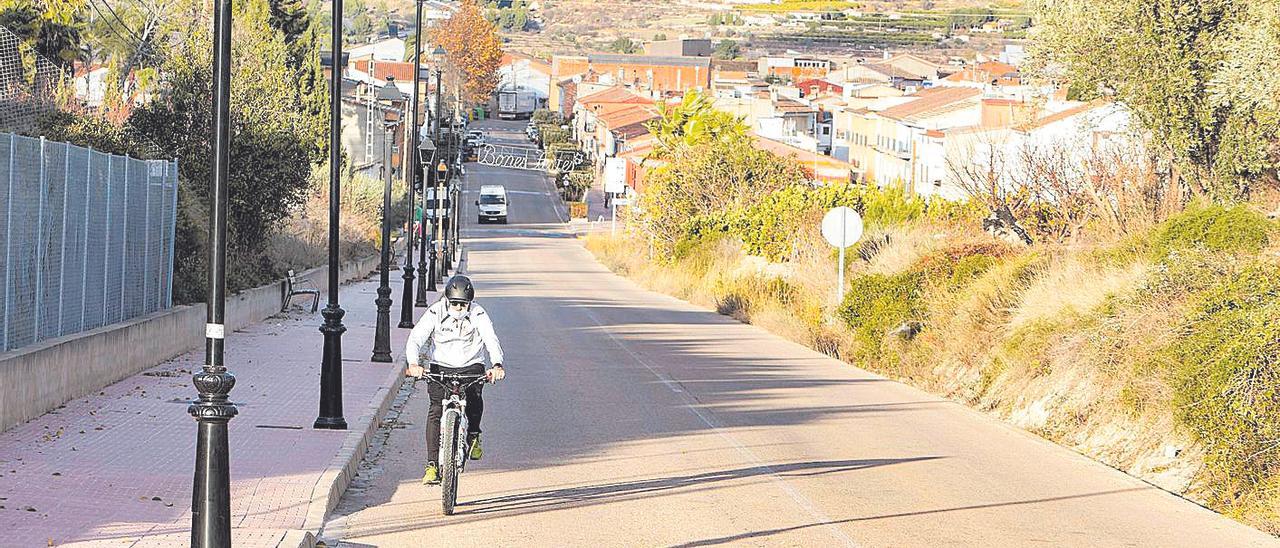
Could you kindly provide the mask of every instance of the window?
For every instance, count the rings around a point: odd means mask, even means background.
[[[500,195],[488,194],[482,194],[479,200],[480,204],[485,205],[499,205],[505,203],[504,197]]]

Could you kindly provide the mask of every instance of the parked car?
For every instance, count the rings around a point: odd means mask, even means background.
[[[482,185],[479,190],[479,197],[475,204],[478,209],[478,222],[483,223],[490,220],[506,224],[508,216],[508,200],[505,188],[501,185]]]

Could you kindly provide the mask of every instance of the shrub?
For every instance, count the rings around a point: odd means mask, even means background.
[[[1158,259],[1166,258],[1171,252],[1183,249],[1202,248],[1215,252],[1238,253],[1256,253],[1267,245],[1276,226],[1263,216],[1242,205],[1228,207],[1210,205],[1193,207],[1182,213],[1171,218],[1156,229],[1152,243],[1153,251]]]
[[[920,318],[924,312],[922,296],[922,275],[916,271],[893,275],[871,274],[853,278],[837,313],[839,317],[852,331],[863,356],[871,360],[879,359],[882,354],[882,341],[887,332],[906,321]]]
[[[955,262],[951,269],[949,280],[951,287],[962,287],[987,271],[996,261],[993,257],[986,255],[971,255],[962,258]]]
[[[1280,458],[1276,441],[1280,436],[1280,366],[1275,359],[1280,353],[1280,277],[1275,264],[1254,264],[1235,276],[1228,278],[1202,295],[1183,326],[1184,337],[1178,338],[1156,358],[1165,364],[1173,375],[1175,415],[1206,448],[1205,477],[1209,501],[1215,506],[1238,507],[1249,503],[1250,495],[1280,472]]]

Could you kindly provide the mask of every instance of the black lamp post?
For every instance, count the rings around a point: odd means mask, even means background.
[[[413,293],[415,276],[413,267],[414,241],[417,236],[414,227],[414,207],[418,167],[410,161],[405,164],[410,168],[405,171],[408,191],[406,229],[407,241],[405,263],[403,267],[403,281],[401,301],[401,316],[398,328],[413,328]],[[415,5],[415,36],[413,56],[413,71],[410,126],[412,133],[409,150],[421,155],[420,136],[422,121],[420,115],[420,81],[422,40],[422,0],[416,0]],[[425,197],[425,179],[422,183],[423,192]]]
[[[440,122],[442,110],[441,102],[442,74],[439,66],[443,61],[446,50],[440,46],[436,46],[429,55],[434,67],[436,86],[434,116],[431,116],[433,138],[438,148],[443,148],[440,130]],[[425,307],[429,305],[427,301],[427,290],[435,291],[434,274],[428,272],[430,268],[427,263],[427,256],[428,246],[425,241],[426,231],[425,225],[420,225],[423,232],[424,241],[419,250],[419,261],[418,265],[419,279],[415,302],[416,307]],[[424,164],[424,187],[422,197],[423,222],[426,222],[425,213],[428,209],[426,186],[433,185],[434,172],[430,169],[430,164]]]
[[[229,103],[232,23],[231,0],[218,0],[215,32],[214,165],[211,198],[210,254],[209,258],[206,339],[206,361],[201,371],[193,375],[193,383],[199,393],[197,401],[187,408],[198,423],[196,461],[193,484],[191,546],[197,548],[227,548],[231,546],[231,531],[228,423],[237,413],[237,407],[227,399],[236,379],[224,365],[225,261],[226,253],[226,214],[228,205],[227,180],[229,165]]]
[[[443,157],[437,165],[435,183],[436,204],[439,209],[432,227],[432,242],[430,250],[432,280],[438,273],[440,277],[439,281],[443,282],[444,273],[443,264],[443,249],[440,249],[441,268],[437,271],[436,266],[438,240],[442,235],[443,230],[444,206],[443,198],[445,185],[448,179],[448,168]]]
[[[421,247],[430,251],[430,261],[427,265],[427,271],[422,271],[427,284],[419,284],[419,300],[426,301],[426,291],[436,291],[435,276],[435,267],[434,232],[431,239],[426,238],[425,223],[422,227],[424,234],[424,240]],[[430,183],[434,193],[434,176],[430,168],[435,159],[439,155],[439,151],[434,142],[429,139],[422,142],[419,147],[421,164],[426,179],[425,183]],[[431,222],[426,218],[429,210],[433,216],[437,214],[439,194],[432,195],[431,200],[425,199],[428,195],[427,187],[424,183],[423,196],[423,223]],[[420,306],[426,306],[425,302]]]
[[[426,216],[426,211],[429,211],[428,193],[426,189],[435,187],[435,172],[430,168],[435,162],[435,156],[440,154],[440,150],[432,140],[421,141],[419,148],[419,160],[422,165],[422,221],[419,225],[419,230],[422,230],[422,245],[417,248],[417,271],[417,297],[413,302],[413,306],[428,306],[426,299],[426,292],[435,290],[435,273],[429,273],[429,269],[426,263],[426,249],[432,245],[426,235],[426,223],[430,223]]]
[[[452,256],[451,233],[454,228],[457,221],[453,214],[453,191],[456,181],[456,177],[449,177],[442,185],[445,195],[449,197],[447,209],[448,213],[445,217],[445,221],[442,224],[441,253],[442,267],[441,265],[442,276],[447,277],[452,269]]]
[[[389,271],[391,260],[391,245],[390,240],[391,224],[389,216],[391,208],[392,154],[396,129],[400,122],[398,114],[388,106],[384,113],[384,161],[383,165],[384,183],[381,234],[380,283],[375,301],[377,311],[373,353],[370,361],[387,363],[392,361],[389,330],[390,323],[391,291],[389,284]],[[378,100],[390,103],[401,100],[401,94],[394,84],[394,77],[388,76],[386,85],[378,90]]]
[[[340,24],[335,24],[331,33],[332,49],[330,100],[330,176],[328,254],[328,303],[321,313],[325,320],[320,328],[324,338],[320,388],[319,415],[314,423],[314,428],[346,430],[347,425],[343,416],[342,392],[342,357],[341,338],[346,329],[341,320],[345,312],[339,305],[339,264],[340,187],[342,150],[341,131],[342,60],[342,33]],[[331,21],[342,22],[342,0],[333,0]]]
[[[461,177],[456,179],[457,183],[453,183],[453,247],[451,248],[458,260],[462,261],[460,242],[462,238],[462,183],[466,179]]]
[[[424,302],[419,303],[414,301],[414,290],[412,278],[406,277],[402,295],[400,328],[413,328],[413,306],[426,306],[425,283],[428,273],[425,269],[420,269],[420,280],[418,286],[418,299]],[[438,151],[434,143],[431,139],[420,140],[417,146],[417,156],[419,164],[416,168],[420,169],[423,174],[422,194],[423,198],[422,209],[422,218],[419,224],[419,228],[423,227],[422,223],[426,222],[426,194],[427,180],[430,175],[430,167]],[[406,257],[406,268],[412,268],[412,249]],[[420,247],[420,252],[426,248],[428,242],[422,241]],[[413,227],[412,212],[410,216],[409,226]],[[410,207],[411,213],[413,206],[411,202]],[[420,267],[425,266],[420,262]]]

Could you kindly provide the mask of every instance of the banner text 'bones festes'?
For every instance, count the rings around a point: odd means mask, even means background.
[[[557,154],[554,163],[543,150],[531,148],[495,145],[484,145],[477,155],[477,162],[482,165],[515,169],[541,171],[549,171],[553,169],[564,171],[569,171],[581,163],[583,159],[581,151]]]

